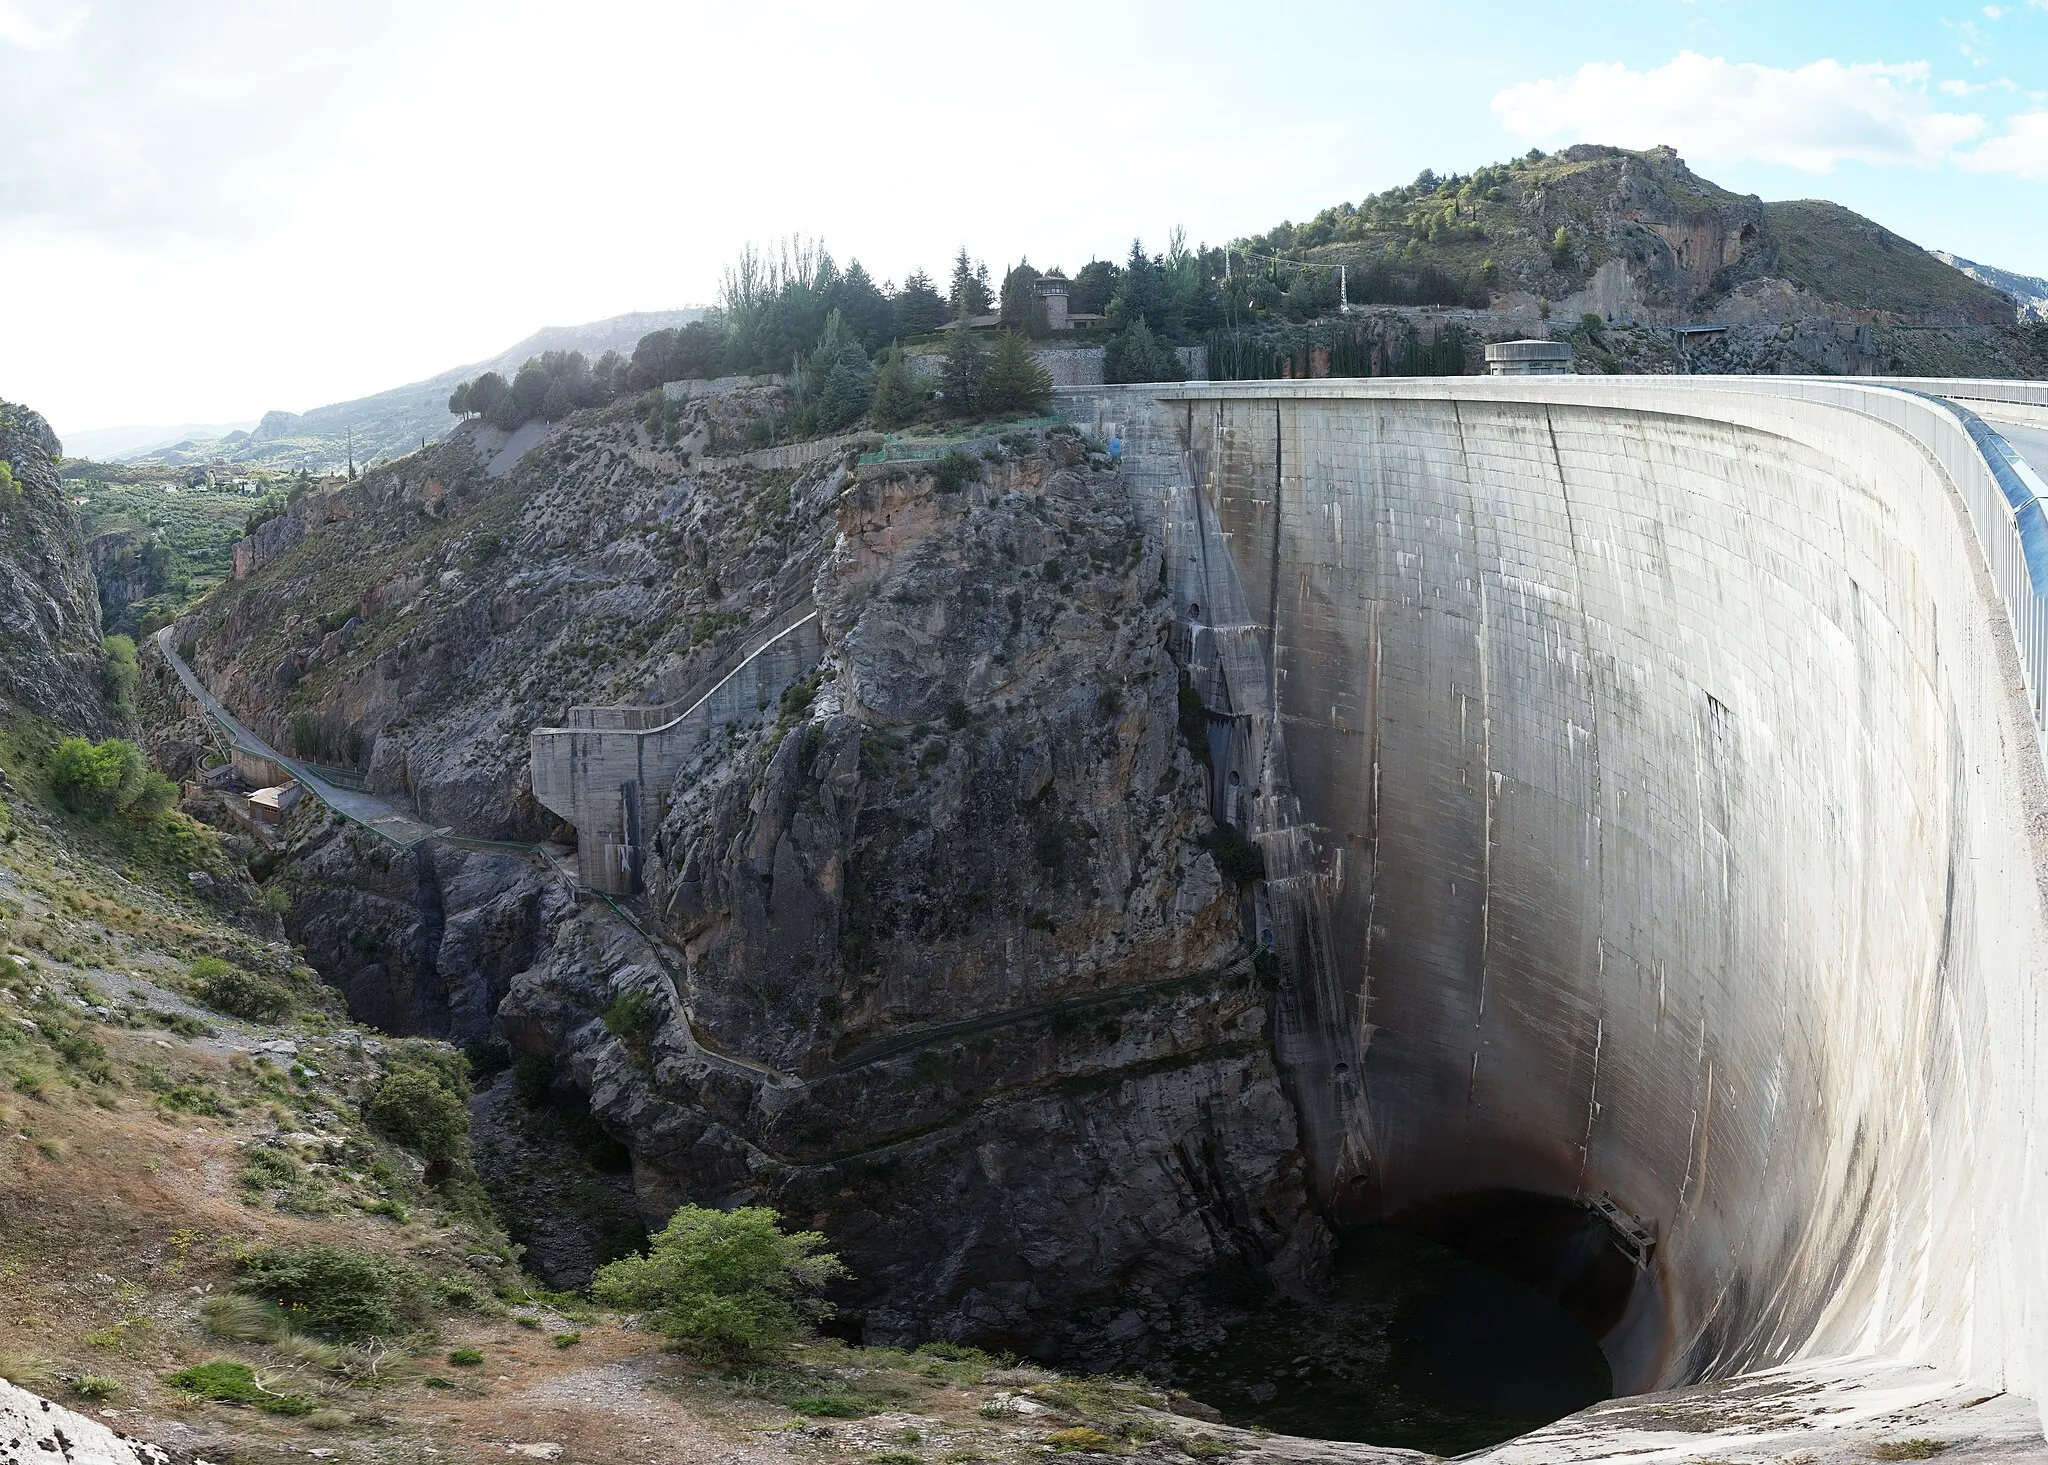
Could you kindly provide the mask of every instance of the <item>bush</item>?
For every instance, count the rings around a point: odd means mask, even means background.
[[[937,460],[933,470],[936,490],[943,493],[956,492],[982,476],[982,464],[978,458],[955,449]]]
[[[1114,1453],[1116,1444],[1110,1437],[1095,1429],[1083,1425],[1054,1431],[1047,1435],[1046,1441],[1057,1452]]]
[[[76,736],[61,739],[50,754],[49,764],[52,787],[69,807],[120,811],[140,821],[160,817],[176,800],[177,786],[148,768],[139,751],[127,741],[115,737],[97,745]]]
[[[319,1243],[263,1249],[241,1255],[236,1288],[243,1293],[275,1303],[292,1324],[331,1338],[348,1340],[391,1335],[421,1316],[420,1299],[432,1291],[413,1267],[392,1258],[346,1246]]]
[[[314,1406],[300,1396],[279,1393],[268,1388],[248,1365],[232,1360],[215,1360],[166,1376],[165,1384],[216,1402],[253,1405],[266,1412],[293,1416],[311,1413]]]
[[[119,1382],[108,1376],[90,1373],[82,1373],[73,1380],[71,1386],[74,1392],[84,1398],[102,1401],[113,1398],[119,1390]]]
[[[431,1160],[455,1160],[468,1152],[470,1122],[465,1093],[451,1088],[443,1076],[427,1068],[408,1064],[388,1068],[366,1112],[371,1125],[389,1138]]]
[[[833,1309],[814,1294],[847,1271],[836,1255],[824,1251],[825,1237],[815,1232],[784,1233],[773,1210],[753,1206],[723,1212],[691,1205],[678,1210],[644,1255],[630,1256],[600,1268],[593,1282],[594,1295],[607,1305],[644,1311],[658,1330],[727,1365],[775,1360]]]
[[[451,1365],[469,1367],[481,1365],[484,1360],[482,1352],[474,1347],[465,1347],[450,1351],[446,1358]]]
[[[135,645],[132,639],[124,635],[109,635],[103,639],[103,652],[109,699],[114,710],[123,721],[133,721],[137,712],[135,694],[141,676]]]
[[[812,1417],[825,1418],[853,1419],[865,1417],[878,1411],[873,1403],[858,1396],[842,1394],[820,1394],[797,1399],[790,1406],[794,1412]]]
[[[1220,873],[1237,884],[1250,884],[1265,878],[1265,862],[1262,848],[1234,826],[1227,824],[1220,824],[1201,841],[1210,852]]]
[[[279,982],[232,966],[216,958],[199,958],[192,963],[190,970],[199,999],[214,1010],[251,1021],[275,1021],[288,1015],[294,1006],[293,993]]]

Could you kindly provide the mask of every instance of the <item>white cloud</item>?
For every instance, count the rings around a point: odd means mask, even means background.
[[[1998,21],[2009,13],[2009,8],[1997,5],[1986,5],[1982,7],[1982,14],[1992,21]]]
[[[0,0],[0,44],[33,51],[42,51],[61,46],[72,38],[86,19],[86,6],[73,0]]]
[[[2009,174],[2029,181],[2048,182],[2048,111],[2036,111],[2011,117],[2004,134],[1990,139],[1972,150],[1957,154],[1956,163],[1969,172]]]
[[[1928,64],[1843,63],[1826,58],[1795,69],[1734,62],[1685,51],[1661,66],[1641,71],[1619,63],[1588,63],[1570,76],[1516,84],[1495,95],[1491,109],[1506,131],[1544,145],[1586,140],[1634,148],[1669,143],[1693,159],[1717,162],[1758,161],[1821,174],[1844,162],[1935,167],[1985,128],[1982,116],[1938,110],[1928,96]]]

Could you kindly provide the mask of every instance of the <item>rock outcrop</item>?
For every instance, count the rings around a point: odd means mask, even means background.
[[[105,1425],[0,1379],[0,1465],[41,1465],[44,1461],[73,1465],[169,1465],[170,1457],[157,1447],[125,1437]]]
[[[8,464],[11,487],[0,486],[0,707],[23,709],[76,731],[102,735],[110,729],[103,703],[104,677],[100,639],[100,608],[93,573],[76,519],[64,497],[54,466],[62,448],[44,420],[26,407],[0,402],[0,460]]]
[[[1052,1356],[1071,1350],[1077,1311],[1170,1292],[1207,1268],[1250,1265],[1302,1289],[1324,1264],[1327,1237],[1308,1207],[1292,1112],[1272,1064],[1268,993],[1255,974],[1242,918],[1248,895],[1224,879],[1207,847],[1206,784],[1178,730],[1178,682],[1157,550],[1139,531],[1120,478],[1068,436],[995,454],[982,481],[949,491],[931,471],[869,469],[838,498],[834,554],[816,579],[829,652],[817,684],[678,778],[649,875],[648,920],[671,952],[596,909],[557,929],[548,961],[514,979],[500,1025],[515,1047],[552,1057],[587,1085],[595,1112],[631,1145],[642,1208],[652,1222],[682,1201],[768,1203],[827,1232],[856,1273],[846,1300],[870,1339],[977,1338]]]
[[[578,900],[545,860],[432,845],[402,854],[303,805],[281,857],[292,932],[361,1020],[463,1042],[504,1041],[523,1061],[521,1099],[500,1079],[476,1108],[484,1172],[552,1278],[579,1282],[623,1230],[603,1172],[554,1186],[544,1149],[609,1135],[629,1169],[635,1223],[660,1224],[677,1204],[759,1201],[825,1231],[852,1267],[846,1314],[873,1339],[974,1338],[1049,1355],[1071,1352],[1090,1309],[1145,1312],[1206,1269],[1254,1267],[1298,1291],[1326,1264],[1327,1233],[1310,1208],[1291,1105],[1271,1057],[1270,1000],[1248,942],[1250,895],[1218,871],[1203,772],[1183,739],[1161,566],[1112,464],[1066,431],[981,443],[968,465],[872,465],[778,448],[774,465],[686,456],[716,425],[705,415],[670,448],[616,414],[567,423],[502,478],[461,438],[350,485],[184,628],[198,667],[242,716],[282,739],[327,728],[354,737],[373,786],[465,834],[529,840],[560,831],[530,801],[522,735],[578,702],[664,701],[702,683],[760,628],[813,604],[825,629],[818,672],[711,742],[668,791],[641,902]],[[583,1223],[550,1198],[557,1189],[591,1201]]]

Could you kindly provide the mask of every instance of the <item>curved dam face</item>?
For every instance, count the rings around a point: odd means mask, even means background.
[[[1196,385],[1072,394],[1072,419],[1121,438],[1138,493],[1163,535],[1216,750],[1217,808],[1266,848],[1261,918],[1281,959],[1280,1038],[1320,1199],[1335,1222],[1396,1218],[1454,1195],[1505,1188],[1597,1201],[1654,1242],[1624,1315],[1603,1341],[1623,1393],[1722,1379],[1790,1363],[1858,1358],[1921,1365],[2037,1399],[2048,1367],[2048,1153],[2042,837],[2048,819],[2039,736],[2010,616],[1965,500],[1975,463],[1942,405],[1871,387],[1561,378]]]

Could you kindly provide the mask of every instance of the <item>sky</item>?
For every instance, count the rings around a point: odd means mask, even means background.
[[[458,0],[0,0],[0,397],[40,409],[60,432],[133,424],[224,423],[365,395],[493,354],[542,326],[715,301],[723,266],[747,243],[810,235],[880,279],[943,270],[961,245],[998,272],[1017,259],[1072,269],[1184,228],[1190,241],[1224,242],[1402,182],[1581,141],[1676,148],[1706,178],[1763,198],[1830,197],[1925,245],[2030,274],[2048,274],[2048,0],[1769,0],[1326,3],[825,4]]]

